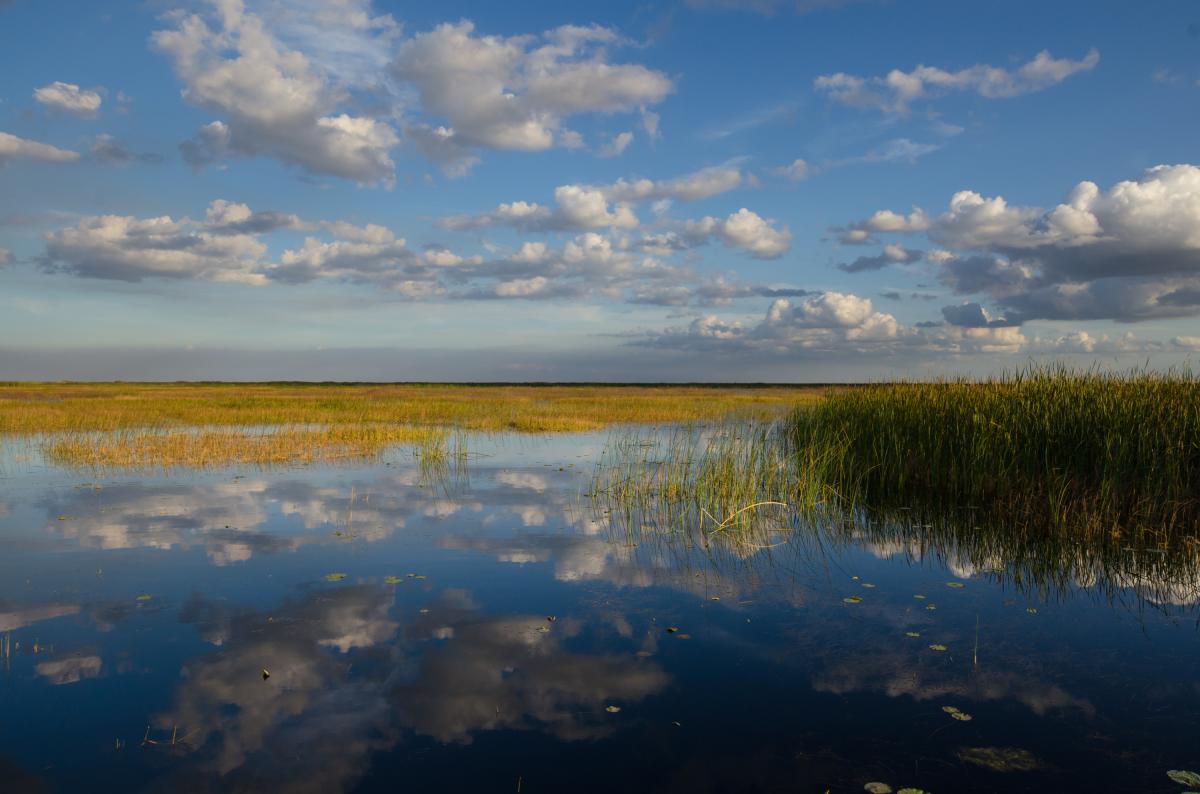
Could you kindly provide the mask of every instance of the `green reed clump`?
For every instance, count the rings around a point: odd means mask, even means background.
[[[997,379],[980,382],[897,383],[873,385],[828,396],[810,409],[797,410],[789,420],[788,445],[800,456],[819,465],[807,474],[853,501],[872,506],[1000,506],[1017,517],[1038,516],[1060,525],[1086,512],[1095,528],[1152,524],[1164,527],[1195,523],[1200,508],[1200,381],[1187,371],[1114,374],[1057,367],[1032,367]]]
[[[725,424],[677,427],[669,430],[628,430],[611,439],[595,471],[591,487],[592,497],[603,501],[612,512],[637,513],[663,528],[699,523],[711,530],[747,527],[798,499],[813,500],[800,492],[795,460],[788,452],[780,423],[730,421]]]

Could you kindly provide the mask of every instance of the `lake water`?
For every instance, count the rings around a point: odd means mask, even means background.
[[[873,782],[934,792],[1043,791],[1183,792],[1166,770],[1200,768],[1200,547],[1188,563],[1156,566],[1140,551],[1110,563],[1103,578],[1047,558],[1039,580],[996,550],[987,566],[923,538],[919,527],[899,536],[797,525],[749,543],[615,528],[585,494],[604,434],[537,438],[471,438],[468,470],[432,477],[401,450],[372,465],[140,475],[70,473],[44,466],[31,451],[10,446],[0,464],[0,791],[137,791],[854,792]]]

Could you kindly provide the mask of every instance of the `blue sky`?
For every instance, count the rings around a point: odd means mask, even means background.
[[[681,0],[674,2],[404,4],[382,0],[150,0],[112,3],[0,1],[0,378],[221,378],[525,380],[856,380],[999,371],[1040,357],[1116,366],[1188,364],[1200,346],[1200,171],[1194,136],[1200,117],[1200,11],[1190,2],[906,2],[902,0]]]

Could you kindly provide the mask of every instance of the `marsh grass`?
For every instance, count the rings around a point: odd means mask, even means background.
[[[856,503],[877,507],[918,506],[923,509],[977,507],[1004,510],[1009,520],[1072,528],[1076,533],[1169,532],[1176,528],[1195,528],[1200,512],[1200,382],[1189,372],[1111,374],[1054,367],[1032,367],[998,379],[982,382],[899,383],[873,385],[827,397],[808,409],[795,411],[787,424],[787,448],[817,465],[800,465],[804,477],[821,483]]]
[[[859,546],[921,560],[935,557],[958,569],[1002,578],[1024,592],[1063,593],[1080,583],[1113,595],[1128,587],[1156,603],[1194,603],[1200,596],[1200,385],[1188,372],[1108,374],[1039,367],[993,381],[885,384],[831,394],[782,420],[692,426],[662,433],[626,431],[612,440],[594,473],[589,491],[598,511],[627,544],[668,543],[742,556],[788,544]]]
[[[451,443],[460,446],[464,443],[442,428],[374,425],[355,425],[315,428],[283,428],[156,431],[129,430],[104,433],[72,433],[53,436],[43,445],[43,455],[48,462],[70,469],[120,469],[203,468],[234,465],[269,466],[289,466],[350,460],[377,459],[385,450],[398,445],[411,445],[421,466],[433,471],[448,466],[449,459],[466,451],[451,450]]]
[[[433,480],[461,473],[466,454],[462,431],[540,433],[589,431],[615,424],[658,423],[729,417],[761,419],[782,414],[797,405],[815,399],[821,390],[801,387],[488,386],[399,384],[154,384],[0,383],[0,439],[38,434],[46,461],[75,468],[160,468],[235,465],[292,465],[379,457],[388,446],[416,443],[419,462]]]
[[[763,419],[816,399],[824,390],[812,387],[712,387],[682,386],[369,384],[95,383],[0,383],[0,434],[229,427],[371,425],[439,426],[489,432],[581,432],[622,424],[659,424],[720,419],[728,416]]]

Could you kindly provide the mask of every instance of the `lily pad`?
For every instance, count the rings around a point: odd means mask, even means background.
[[[899,790],[896,794],[931,794],[922,789],[907,787]]]
[[[1037,614],[1038,610],[1034,607],[1028,607],[1027,609],[1026,607],[1026,612],[1030,614]]]
[[[937,607],[936,604],[929,604],[924,608],[928,611],[936,611]]]
[[[998,772],[1024,772],[1036,770],[1041,767],[1041,763],[1028,751],[1023,749],[1010,747],[972,747],[959,749],[957,755],[963,761]]]
[[[334,572],[325,575],[324,578],[326,581],[333,582],[338,582],[344,580],[347,576],[347,574],[340,572]]]
[[[905,636],[912,638],[920,637],[920,632],[909,631],[905,632]]]
[[[922,594],[914,594],[914,599],[921,600],[925,600],[926,596]]]
[[[950,588],[959,589],[965,588],[965,584],[959,582],[954,581],[950,582],[946,582],[946,586]]]
[[[143,593],[138,595],[135,600],[139,602],[144,602],[152,600],[152,595]]]
[[[877,586],[876,585],[872,583],[862,582],[861,586],[868,589],[873,589]]]
[[[864,790],[872,794],[892,794],[893,790],[890,785],[882,782],[874,781],[876,782],[869,782],[864,785]]]
[[[389,575],[384,578],[384,583],[388,585],[396,585],[402,582],[401,578],[393,575]]]
[[[1200,787],[1200,773],[1187,770],[1170,770],[1165,774],[1173,781],[1182,785]]]
[[[954,706],[947,705],[942,707],[943,711],[949,714],[959,713],[960,710]]]
[[[862,602],[862,598],[858,596],[850,596],[844,598],[843,601],[848,604],[856,604]]]
[[[961,721],[970,721],[974,718],[969,714],[964,712],[958,711],[951,714],[950,716],[954,719]]]
[[[938,652],[944,652],[948,650],[947,646],[940,644],[932,644],[928,646],[930,650]]]
[[[617,713],[621,711],[621,707],[613,705],[606,706],[606,711],[610,713]]]

